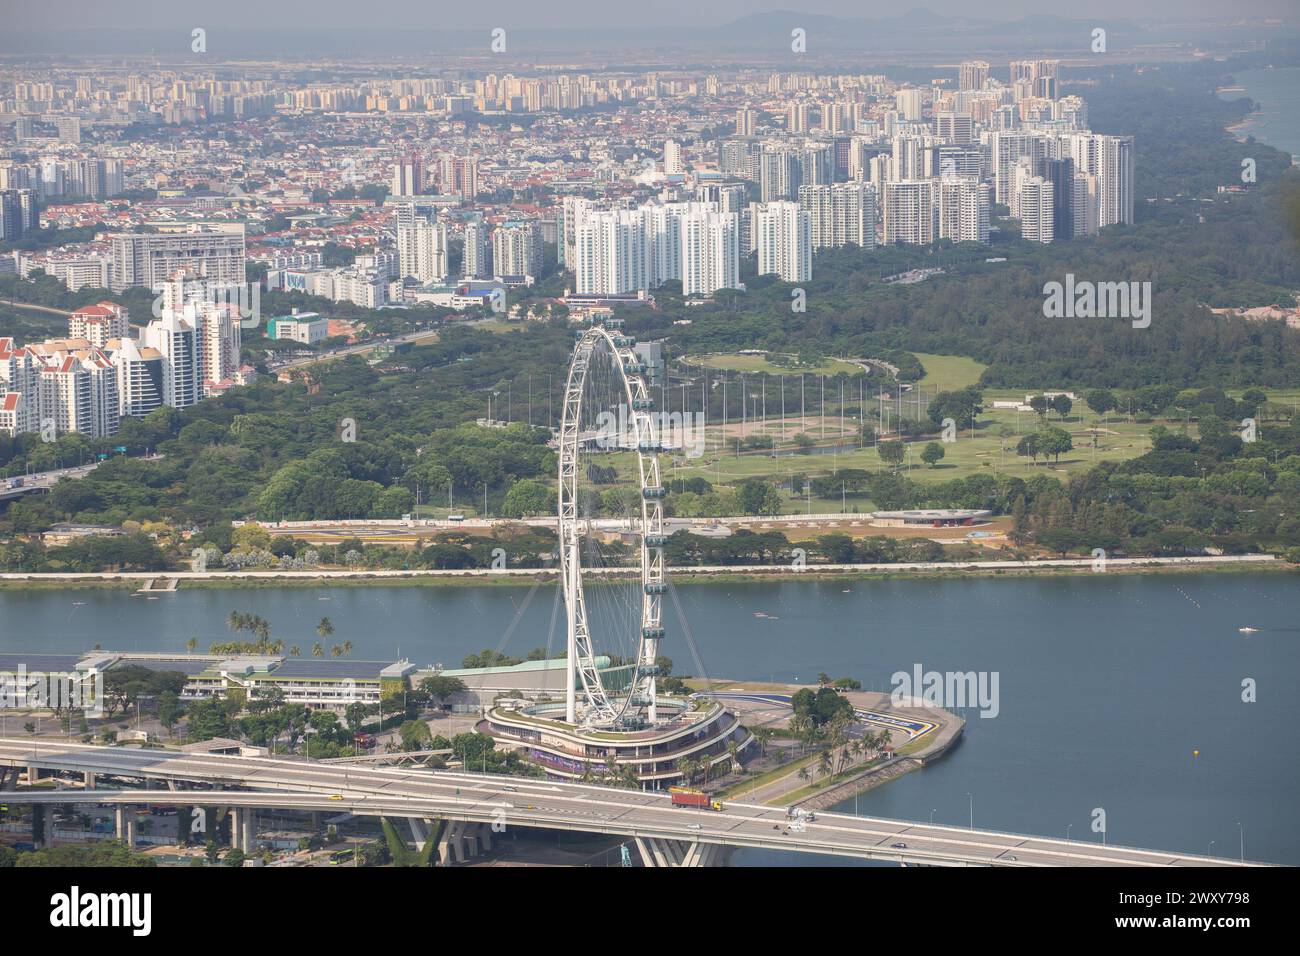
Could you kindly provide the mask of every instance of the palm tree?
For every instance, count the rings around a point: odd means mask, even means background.
[[[823,750],[819,756],[818,765],[819,772],[824,776],[830,775],[832,768],[831,754],[829,750]]]
[[[323,638],[328,637],[334,633],[335,629],[332,623],[328,617],[323,617],[320,621],[315,630],[318,636]]]
[[[289,652],[291,656],[296,657],[301,656],[301,649],[298,645],[294,645],[289,648]]]
[[[332,658],[337,658],[341,656],[342,650],[340,646],[336,644],[331,646],[330,650],[330,654]]]
[[[186,642],[186,648],[188,652],[192,654],[197,646],[197,642],[196,638],[192,637]]]
[[[677,760],[677,768],[682,776],[684,782],[688,785],[692,782],[698,770],[698,763],[695,758],[688,757]]]
[[[342,651],[345,656],[350,656],[353,649],[353,644],[349,641],[344,641],[342,645]]]
[[[314,642],[311,651],[313,657],[322,657],[324,653],[323,647],[320,642]]]
[[[810,780],[810,774],[808,768],[805,766],[800,768],[797,775],[799,779],[806,782],[806,781]]]
[[[739,771],[740,765],[738,758],[738,746],[734,740],[729,740],[727,744],[727,751],[729,755],[733,769]]]

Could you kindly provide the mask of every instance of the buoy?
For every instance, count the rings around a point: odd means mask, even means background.
[[[1197,749],[1193,751],[1193,756],[1198,758],[1199,754],[1199,750]]]

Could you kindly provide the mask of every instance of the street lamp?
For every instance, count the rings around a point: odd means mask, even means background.
[[[934,817],[936,810],[935,808],[932,808],[930,812],[930,818],[929,822],[933,827],[934,821]]]
[[[1207,857],[1212,855],[1211,851],[1213,846],[1217,842],[1213,839],[1208,842],[1207,848]]]
[[[1237,825],[1239,829],[1240,845],[1240,859],[1244,864],[1244,828],[1241,822],[1238,822]]]
[[[970,829],[974,830],[973,829],[973,795],[971,792],[967,792],[970,804]]]

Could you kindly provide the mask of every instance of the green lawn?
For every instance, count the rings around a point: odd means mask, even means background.
[[[834,359],[827,359],[819,365],[800,366],[775,364],[762,355],[718,354],[701,356],[691,356],[685,360],[691,363],[717,369],[740,372],[761,372],[773,375],[834,375],[842,372],[849,375],[863,372],[860,366]]]
[[[941,391],[954,391],[978,383],[980,376],[987,366],[973,359],[963,356],[941,355],[913,352],[925,369],[925,374],[920,383],[928,394]]]
[[[1063,423],[1053,414],[1048,422],[1071,432],[1076,447],[1058,462],[1046,462],[1041,457],[1035,465],[1014,452],[1020,436],[1037,428],[1037,415],[1009,410],[988,411],[981,415],[973,438],[969,428],[960,429],[956,441],[944,445],[945,457],[933,468],[921,463],[920,452],[930,438],[910,443],[911,455],[901,468],[914,482],[946,481],[975,474],[1006,474],[1027,478],[1042,472],[1062,480],[1086,471],[1099,461],[1124,461],[1150,451],[1150,423],[1130,423],[1116,417],[1105,420],[1094,451],[1088,430],[1098,423],[1096,417],[1084,407],[1083,415],[1074,413]],[[787,482],[792,474],[814,476],[842,468],[877,470],[887,467],[872,446],[847,448],[839,454],[782,454],[774,458],[770,452],[748,452],[737,456],[734,443],[725,451],[720,448],[721,428],[709,425],[705,453],[697,458],[661,456],[661,473],[664,479],[703,477],[716,486],[733,485],[753,476]],[[635,455],[621,452],[601,460],[615,467],[624,480],[634,481]],[[779,421],[768,422],[768,433],[777,437],[778,452],[792,451],[795,426],[787,427],[785,443],[780,440]],[[795,498],[783,492],[786,513],[799,513],[809,509],[806,497]],[[840,500],[822,500],[813,495],[812,511],[840,510]],[[853,441],[857,422],[848,420],[845,429],[845,442]],[[831,444],[839,422],[827,420],[827,444]],[[757,433],[758,425],[751,424],[749,434]],[[818,438],[817,427],[808,431]]]

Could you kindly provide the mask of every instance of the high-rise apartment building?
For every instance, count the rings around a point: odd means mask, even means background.
[[[739,288],[739,216],[735,213],[696,208],[680,217],[681,277],[684,295],[711,295],[722,288]]]
[[[988,242],[990,226],[990,187],[975,178],[951,177],[938,180],[937,188],[938,200],[939,238],[959,242]]]
[[[129,335],[129,313],[126,307],[110,301],[104,301],[94,305],[86,306],[73,312],[69,319],[69,338],[86,339],[94,348],[106,348],[109,340],[125,338]]]
[[[959,90],[966,91],[984,89],[989,75],[989,63],[981,60],[962,61],[959,70]]]
[[[621,210],[588,211],[578,223],[575,248],[575,275],[576,293],[586,295],[620,295],[650,288],[651,258],[644,218],[639,210]]]
[[[399,161],[394,167],[391,194],[396,197],[414,196],[423,194],[424,184],[424,171],[423,162],[419,156],[411,155]]]
[[[0,241],[19,241],[28,233],[38,228],[39,224],[35,191],[29,188],[15,188],[11,189],[0,189]]]
[[[1050,243],[1055,239],[1053,183],[1038,176],[1028,176],[1020,179],[1016,191],[1016,216],[1021,222],[1021,237],[1029,242]]]
[[[411,277],[422,283],[443,281],[448,274],[448,236],[446,224],[442,222],[431,222],[422,218],[418,218],[408,225],[399,225],[396,230],[399,259],[399,267],[402,277]]]
[[[939,180],[924,179],[891,181],[884,184],[883,199],[883,237],[885,245],[898,244],[929,244],[939,239],[939,205],[938,200]]]
[[[166,281],[179,274],[223,284],[237,285],[245,283],[245,238],[242,226],[236,231],[194,225],[187,232],[120,234],[111,237],[112,290],[119,292],[131,287],[160,288]]]
[[[494,274],[501,276],[539,276],[543,265],[543,240],[539,224],[534,221],[506,222],[496,227],[492,236]]]
[[[490,250],[487,224],[477,216],[465,222],[463,234],[463,246],[461,275],[467,279],[487,278],[492,275],[492,267],[488,260]]]
[[[778,201],[758,205],[754,210],[754,236],[757,249],[759,274],[778,274],[784,282],[806,282],[812,278],[812,246],[811,223],[808,211],[793,202]]]
[[[799,205],[809,213],[812,245],[814,249],[838,247],[851,244],[871,248],[875,246],[876,195],[874,187],[867,183],[854,183],[802,186],[799,191]]]
[[[200,380],[199,348],[194,327],[182,318],[178,310],[164,309],[162,317],[151,321],[142,332],[141,345],[157,350],[161,354],[163,375],[162,404],[176,408],[183,408],[197,403],[202,396]]]

